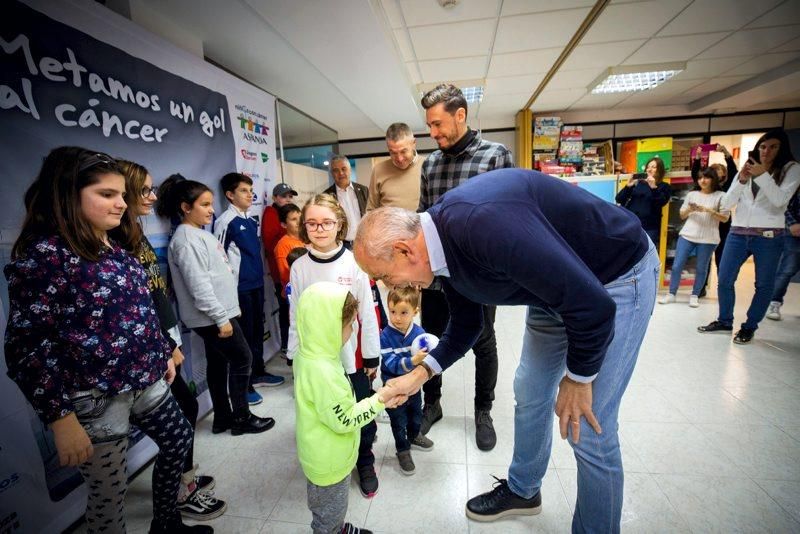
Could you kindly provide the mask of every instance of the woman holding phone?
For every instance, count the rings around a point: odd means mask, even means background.
[[[707,325],[698,327],[698,332],[732,331],[735,299],[735,283],[742,265],[752,254],[755,264],[755,293],[747,313],[747,318],[733,339],[734,343],[745,344],[750,342],[769,305],[775,280],[777,263],[781,255],[785,229],[784,213],[789,202],[800,184],[800,168],[791,151],[788,138],[783,129],[775,129],[764,134],[759,140],[748,161],[734,179],[722,202],[722,210],[735,208],[732,225],[720,265],[718,289],[719,303],[719,317]]]
[[[645,173],[632,175],[625,187],[618,193],[615,199],[616,203],[622,206],[637,215],[641,222],[643,228],[658,249],[660,238],[663,206],[669,203],[671,196],[671,189],[663,180],[666,173],[663,161],[659,158],[653,157],[645,164]]]

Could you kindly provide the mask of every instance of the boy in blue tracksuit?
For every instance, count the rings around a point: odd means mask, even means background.
[[[411,346],[414,339],[425,332],[421,327],[413,322],[414,317],[419,311],[420,294],[418,290],[412,287],[394,289],[388,293],[389,325],[382,330],[380,337],[381,347],[381,372],[384,383],[388,380],[408,373],[428,355],[424,349],[413,355]],[[410,451],[412,445],[419,450],[432,450],[433,442],[419,432],[422,419],[422,402],[421,391],[414,394],[410,396],[405,404],[393,409],[387,408],[395,441],[398,459],[401,470],[406,476],[415,473],[415,466]]]
[[[247,214],[253,202],[252,178],[240,173],[229,173],[221,178],[221,187],[231,206],[214,222],[214,234],[223,246],[238,282],[237,291],[241,315],[239,322],[252,354],[251,382],[248,395],[249,404],[254,405],[262,402],[261,395],[254,390],[252,386],[277,386],[284,382],[285,378],[265,372],[263,356],[264,321],[263,309],[264,303],[264,271],[260,240],[258,234],[258,222]]]

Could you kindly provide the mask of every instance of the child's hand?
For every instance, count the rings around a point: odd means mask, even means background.
[[[384,404],[386,408],[394,408],[404,403],[408,397],[404,394],[399,392],[398,388],[394,388],[390,385],[385,385],[378,389],[376,393],[378,400]]]
[[[223,325],[219,327],[219,332],[218,337],[223,338],[227,338],[232,336],[233,332],[232,324],[228,321]]]
[[[185,357],[179,347],[177,347],[173,350],[172,355],[172,360],[174,363],[175,367],[181,366],[185,359]]]
[[[93,447],[88,435],[73,412],[55,421],[50,425],[54,435],[56,448],[58,452],[59,459],[61,466],[77,466],[87,461],[93,455]]]
[[[166,382],[171,385],[176,377],[176,370],[174,360],[171,358],[167,360],[167,369],[164,376]]]
[[[375,368],[364,368],[364,371],[370,380],[371,381],[375,379],[377,375],[377,367],[373,367]]]
[[[414,356],[411,357],[411,361],[414,366],[419,365],[424,359],[427,355],[427,349],[421,349],[421,350],[417,352]]]

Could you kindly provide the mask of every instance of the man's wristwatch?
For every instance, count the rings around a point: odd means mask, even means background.
[[[423,368],[424,368],[427,373],[427,380],[429,380],[434,376],[437,374],[434,371],[427,363],[423,361],[419,365]]]

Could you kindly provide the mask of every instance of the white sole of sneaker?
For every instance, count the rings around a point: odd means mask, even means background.
[[[537,507],[528,509],[514,509],[508,510],[492,515],[482,515],[476,514],[465,507],[466,516],[470,519],[480,522],[491,522],[506,517],[510,516],[523,515],[527,516],[538,515],[541,511],[541,505]]]
[[[405,475],[408,476],[414,475],[415,474],[415,470],[407,471],[400,468],[400,472]]]
[[[197,514],[192,512],[188,512],[182,511],[180,513],[183,519],[186,519],[196,521],[206,521],[215,519],[219,517],[225,513],[227,509],[227,502],[225,505],[215,512],[208,514]]]
[[[411,446],[412,449],[424,452],[428,452],[433,450],[434,446],[433,445],[427,448],[417,445],[412,443]]]

